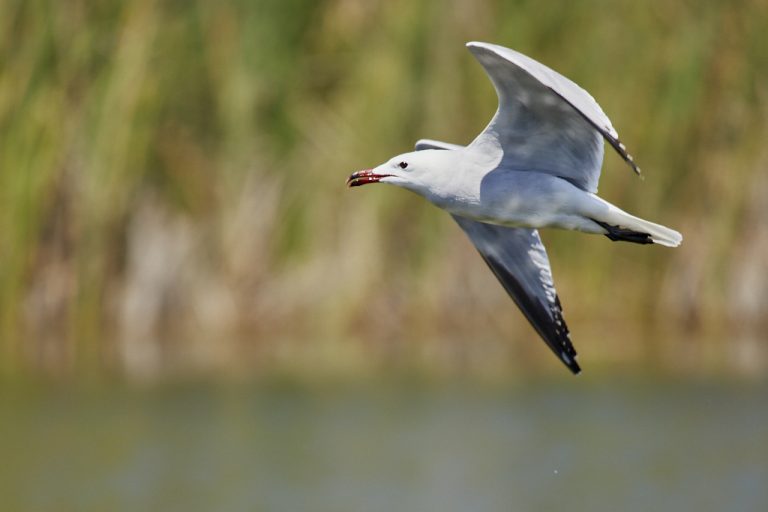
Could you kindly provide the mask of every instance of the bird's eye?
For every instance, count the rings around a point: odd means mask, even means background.
[[[401,169],[404,169],[408,167],[408,163],[403,161],[398,164]]]

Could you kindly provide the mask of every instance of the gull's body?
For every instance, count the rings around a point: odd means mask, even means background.
[[[548,345],[575,374],[580,371],[554,286],[547,256],[536,229],[550,227],[607,235],[611,239],[647,244],[654,243],[672,247],[679,245],[683,237],[675,231],[630,215],[596,195],[605,138],[639,175],[639,170],[620,141],[608,118],[589,94],[571,81],[532,59],[506,48],[485,43],[469,43],[468,46],[485,68],[499,95],[499,108],[488,126],[470,145],[464,146],[429,140],[417,141],[416,151],[397,156],[379,167],[353,174],[348,181],[350,187],[375,182],[390,183],[416,192],[437,206],[449,212],[465,231],[498,279]]]

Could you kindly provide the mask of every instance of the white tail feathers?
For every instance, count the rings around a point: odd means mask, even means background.
[[[640,235],[647,235],[653,243],[669,247],[676,247],[680,245],[683,237],[679,232],[669,228],[634,216],[628,213],[600,198],[593,196],[599,201],[600,207],[593,218],[600,223],[604,223],[608,226],[613,226],[633,231]],[[625,233],[614,233],[606,233],[612,239],[617,239],[624,240]],[[627,240],[639,243],[648,243],[647,241]],[[602,226],[606,231],[610,231],[610,227]],[[613,238],[611,235],[618,235],[618,238]],[[632,236],[632,232],[628,235]]]
[[[650,234],[652,239],[655,243],[669,247],[676,247],[681,244],[683,237],[679,232],[661,225],[640,219],[639,219],[643,224],[644,230]]]
[[[611,217],[614,217],[610,223],[642,233],[647,233],[651,238],[654,243],[669,247],[676,247],[680,245],[683,238],[681,233],[669,228],[631,215],[614,207]]]

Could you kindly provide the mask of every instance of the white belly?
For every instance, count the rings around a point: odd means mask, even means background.
[[[484,222],[506,226],[539,228],[550,227],[591,232],[601,232],[599,228],[589,217],[589,213],[596,205],[596,197],[565,180],[541,173],[513,171],[495,171],[483,177],[470,195],[465,189],[458,194],[444,194],[431,200],[441,207],[452,213]]]

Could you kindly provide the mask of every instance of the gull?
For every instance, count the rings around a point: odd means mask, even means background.
[[[467,146],[426,139],[418,140],[415,151],[399,155],[377,167],[353,173],[346,182],[349,187],[380,182],[401,187],[416,193],[450,213],[469,238],[504,288],[548,346],[575,375],[581,372],[555,287],[547,254],[538,232],[540,228],[557,228],[605,235],[609,240],[677,247],[683,236],[675,230],[633,216],[597,196],[597,188],[604,155],[604,139],[612,146],[637,175],[640,171],[604,112],[591,95],[572,81],[533,59],[508,48],[488,43],[471,42],[466,45],[484,68],[496,91],[499,102],[497,111],[487,127]]]

